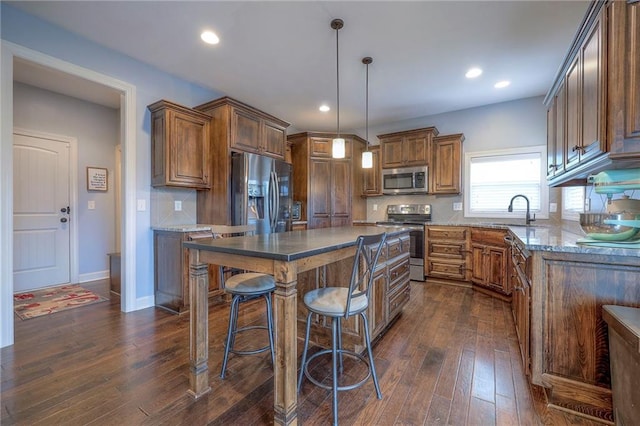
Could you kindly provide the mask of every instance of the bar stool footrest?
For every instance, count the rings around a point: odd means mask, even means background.
[[[238,355],[252,355],[264,352],[271,349],[269,344],[261,348],[249,350],[239,350],[231,348],[227,352],[231,353]],[[268,326],[247,326],[240,328],[236,329],[234,333],[236,335],[241,332],[253,330],[258,329],[262,329],[268,331]],[[226,344],[223,343],[223,347],[226,348]]]
[[[354,389],[359,387],[366,383],[371,376],[371,368],[366,357],[353,351],[344,349],[341,349],[336,351],[339,357],[340,354],[350,356],[357,359],[362,362],[367,366],[367,374],[363,379],[355,383],[336,387],[338,391],[345,391]],[[310,356],[303,367],[305,376],[314,384],[319,387],[329,390],[333,389],[332,384],[325,384],[313,378],[308,368],[314,358],[328,354],[332,354],[332,349],[324,349]]]

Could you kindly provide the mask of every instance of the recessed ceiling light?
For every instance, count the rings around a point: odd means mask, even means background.
[[[495,83],[494,87],[498,89],[504,88],[510,85],[511,83],[510,81],[504,80],[502,81],[498,81],[500,82]]]
[[[481,75],[483,71],[482,70],[482,69],[476,67],[470,69],[466,72],[465,77],[470,79],[475,78]]]
[[[220,40],[219,39],[219,38],[214,32],[210,31],[205,31],[201,33],[201,38],[205,43],[212,44],[218,44]]]
[[[324,104],[320,106],[319,109],[322,112],[326,112],[330,111],[330,107],[328,105],[324,105]]]

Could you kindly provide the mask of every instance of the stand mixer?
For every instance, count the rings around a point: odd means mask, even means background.
[[[597,194],[606,194],[609,206],[612,203],[614,194],[620,194],[627,190],[633,190],[640,189],[640,169],[626,169],[622,170],[617,170],[603,171],[595,175],[588,176],[587,182],[594,184],[594,189]]]
[[[613,170],[601,172],[588,178],[588,182],[593,184],[596,193],[607,195],[607,213],[581,213],[580,218],[580,224],[589,241],[580,242],[604,241],[620,243],[627,242],[637,242],[640,234],[640,200],[631,199],[625,195],[621,198],[614,199],[613,195],[623,193],[628,190],[640,189],[640,169],[628,169],[624,170]]]

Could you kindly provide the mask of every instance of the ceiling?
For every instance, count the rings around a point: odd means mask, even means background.
[[[369,124],[373,126],[418,117],[545,94],[550,86],[587,8],[589,1],[448,1],[179,1],[36,1],[8,2],[13,6],[95,42],[186,80],[235,98],[287,121],[297,130],[336,131],[336,31],[329,26],[332,19],[341,18],[345,23],[339,34],[340,86],[340,125],[342,132],[363,129],[365,121],[365,66],[361,61],[364,56],[374,57],[369,69]],[[18,63],[15,79],[38,85],[38,70]],[[204,29],[214,30],[222,40],[217,46],[204,45],[199,36]],[[466,79],[464,74],[472,66],[481,67],[485,72],[475,80]],[[92,92],[91,86],[82,89],[71,83],[65,90],[75,89],[77,93],[64,93],[85,99],[84,92]],[[93,102],[115,105],[114,98],[100,100],[109,93],[94,93]],[[494,89],[494,83],[504,79],[512,81],[506,89]],[[332,107],[328,114],[317,111],[322,102]],[[54,87],[56,80],[49,75],[44,81]]]

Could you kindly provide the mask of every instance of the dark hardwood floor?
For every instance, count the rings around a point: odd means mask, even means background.
[[[134,425],[230,425],[269,424],[273,422],[273,375],[268,353],[246,357],[231,356],[226,380],[219,379],[224,335],[227,323],[228,303],[210,306],[210,377],[212,392],[196,402],[187,396],[189,355],[188,347],[189,315],[177,316],[161,309],[151,308],[127,314],[121,313],[117,296],[111,296],[111,301],[25,321],[15,318],[15,345],[1,349],[1,425]],[[378,401],[371,382],[356,390],[339,393],[340,424],[361,425],[426,424],[483,425],[594,424],[586,420],[546,408],[543,392],[538,388],[530,389],[522,367],[509,304],[465,288],[412,282],[411,300],[398,320],[376,344],[374,350],[383,399]],[[331,420],[331,400],[328,392],[305,381],[299,397],[298,419],[301,424],[328,424]],[[244,324],[262,320],[265,304],[251,302],[241,308],[240,322]],[[83,286],[108,296],[108,282],[100,281]],[[328,365],[318,365],[314,373],[319,377],[329,373]],[[357,375],[355,367],[349,374]]]

